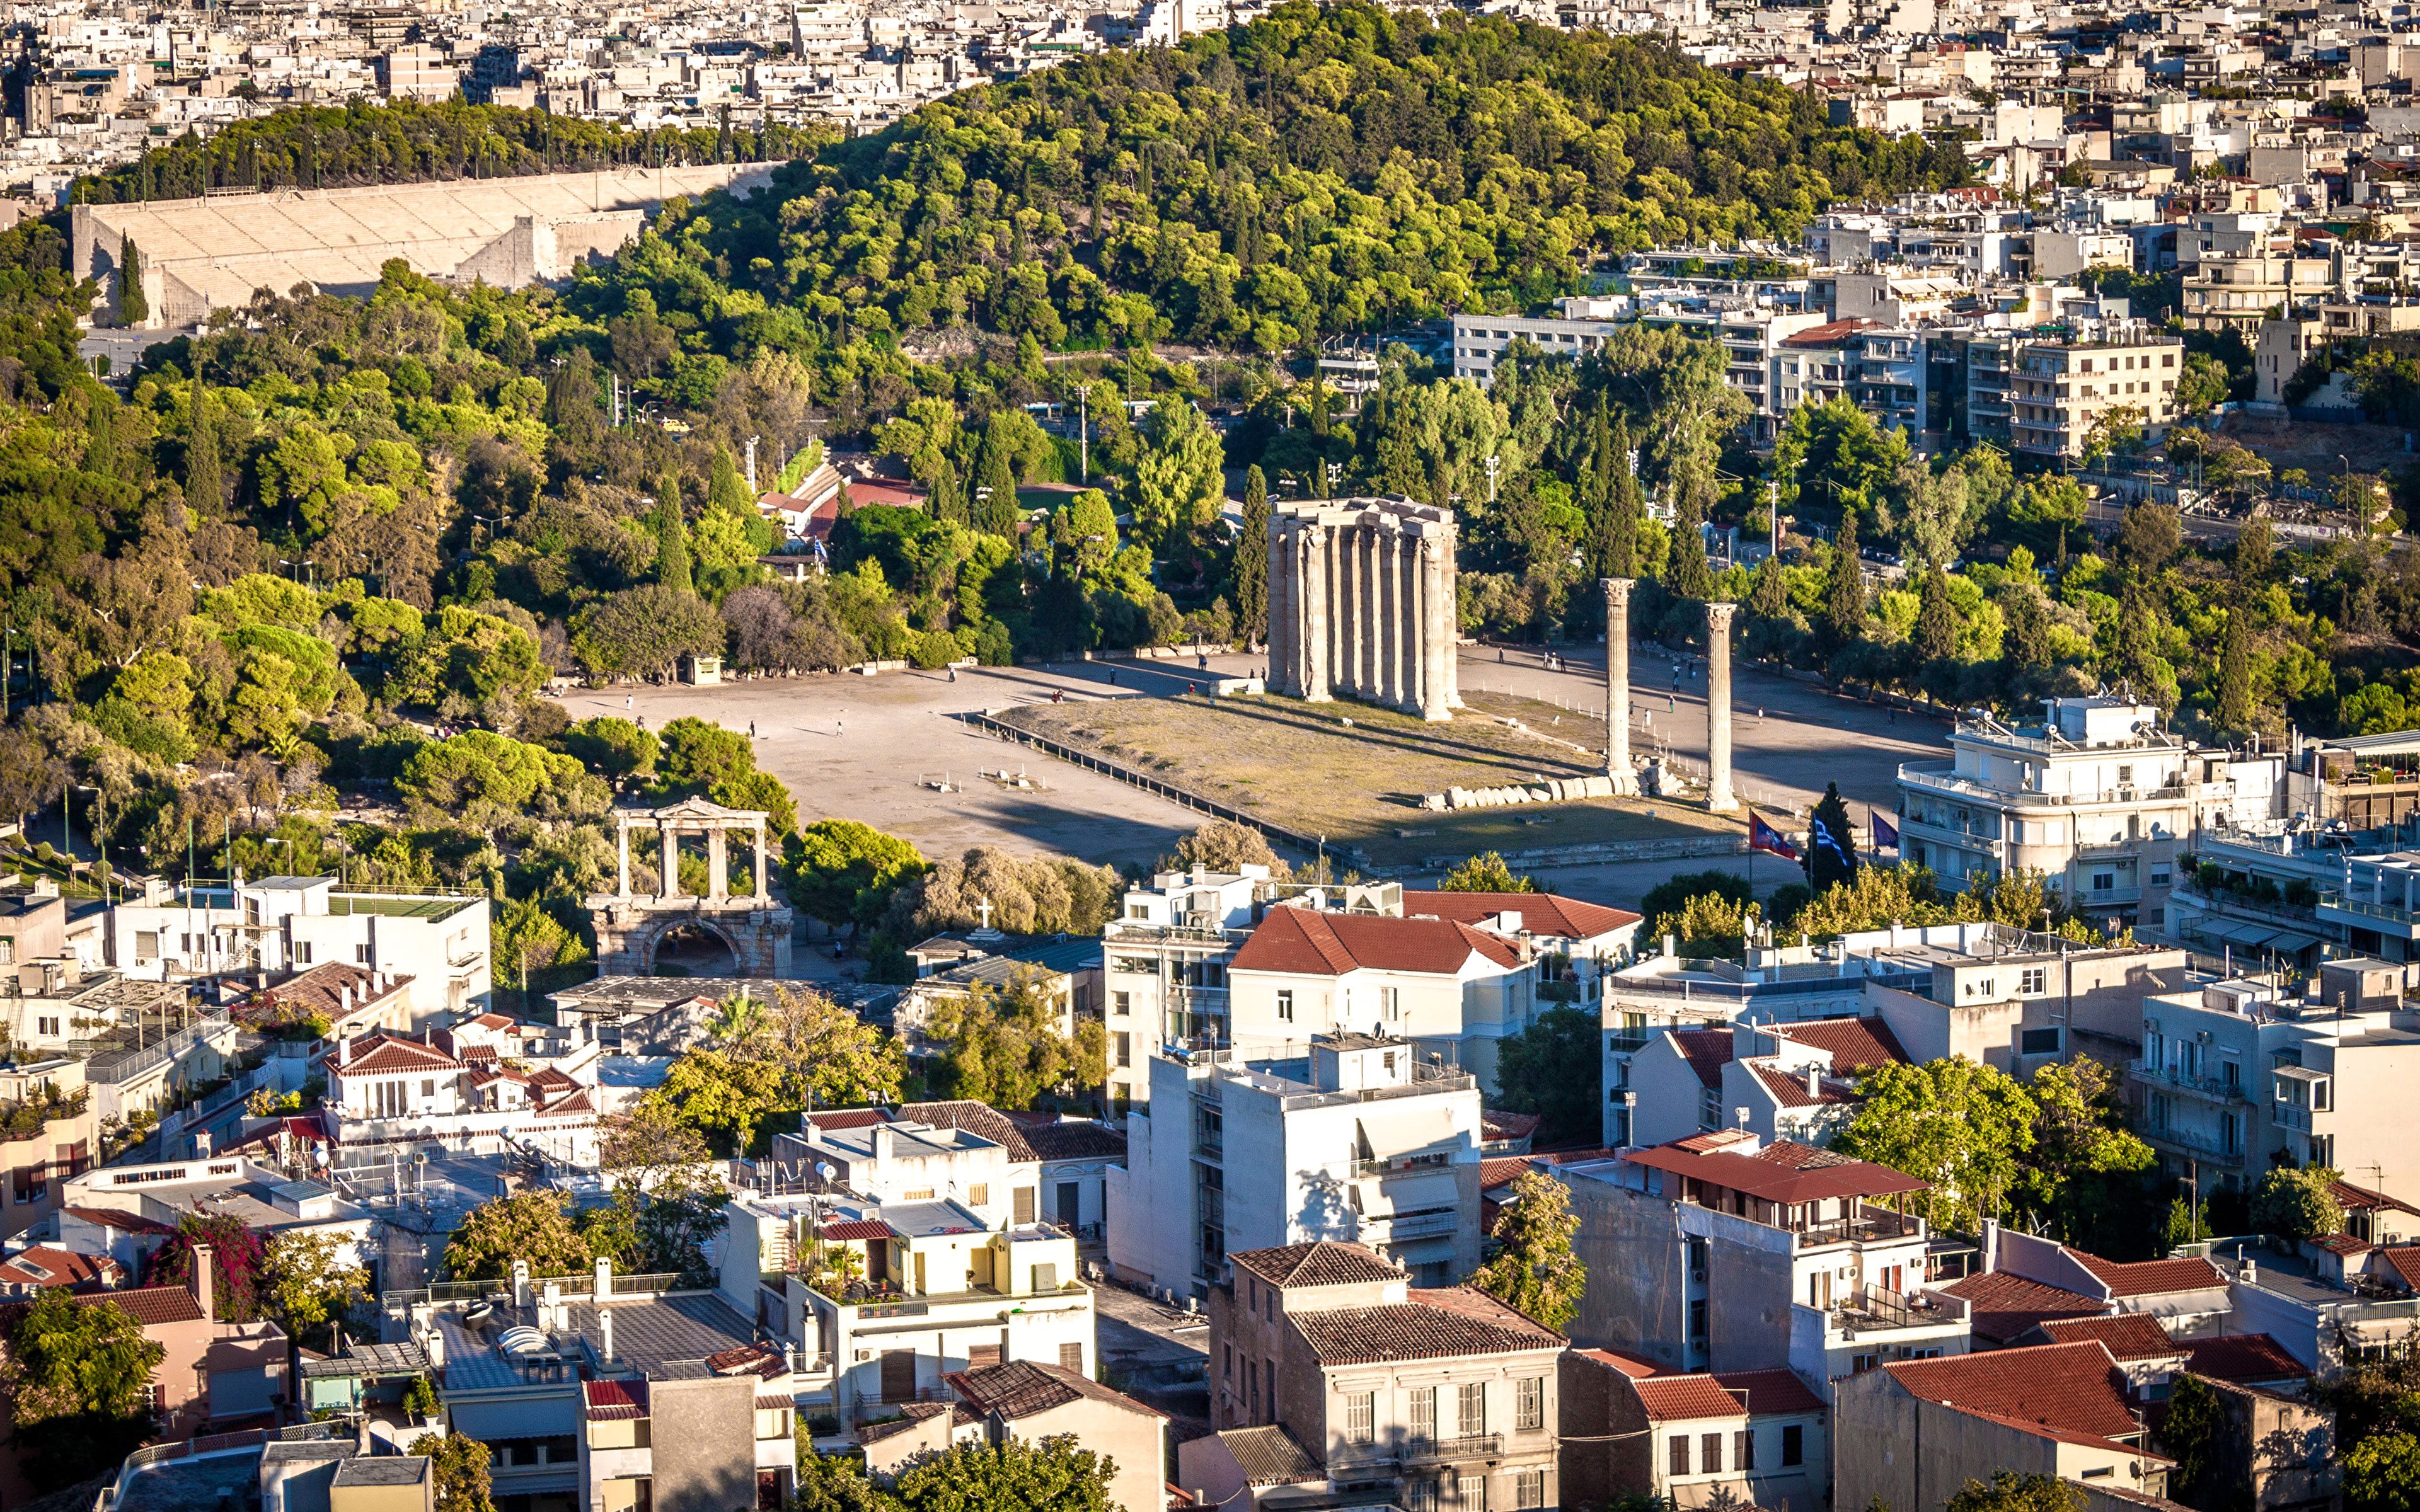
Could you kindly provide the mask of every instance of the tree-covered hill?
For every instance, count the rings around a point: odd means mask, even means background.
[[[859,332],[909,333],[970,325],[1054,347],[1169,337],[1265,351],[1418,315],[1529,305],[1577,287],[1592,261],[1652,244],[1789,235],[1834,199],[1960,183],[1968,170],[1958,147],[1827,126],[1819,100],[1701,69],[1657,42],[1491,19],[1428,19],[1363,3],[1295,1],[1250,26],[1189,39],[1179,48],[1107,53],[933,102],[884,132],[836,144],[783,172],[776,193],[743,207],[715,201],[630,256],[591,294],[617,305],[633,291],[737,345],[801,346]]]

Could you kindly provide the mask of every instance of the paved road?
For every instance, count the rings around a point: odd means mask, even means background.
[[[1208,675],[1259,671],[1263,658],[1221,655],[1203,669],[1191,662],[1071,662],[1049,667],[892,673],[740,681],[715,687],[667,687],[572,691],[563,700],[574,718],[635,713],[653,729],[687,714],[746,731],[754,720],[760,764],[788,784],[806,818],[851,817],[909,839],[929,856],[947,856],[982,843],[1062,852],[1097,862],[1149,864],[1202,822],[1200,815],[1107,778],[980,736],[949,716],[959,711],[1032,702],[1180,694]],[[1745,665],[1734,670],[1736,781],[1745,800],[1782,810],[1803,810],[1836,779],[1856,812],[1868,805],[1889,809],[1898,762],[1947,756],[1945,723],[1902,712],[1897,715]],[[1549,670],[1538,653],[1466,647],[1461,669],[1463,687],[1503,690],[1563,704],[1574,738],[1593,744],[1602,736],[1602,649],[1574,650],[1567,670]],[[1662,742],[1698,764],[1704,760],[1703,671],[1691,671],[1673,692],[1671,655],[1644,642],[1632,651],[1639,748]],[[1700,870],[1704,861],[1563,869],[1546,876],[1558,889],[1622,903],[1674,872]],[[1020,791],[983,776],[1005,768],[1024,772],[1034,786]],[[1781,862],[1760,861],[1760,887],[1783,881]]]

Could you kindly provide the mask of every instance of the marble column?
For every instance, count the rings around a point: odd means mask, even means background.
[[[1439,540],[1439,579],[1442,610],[1438,625],[1444,708],[1449,718],[1453,711],[1466,707],[1459,695],[1459,629],[1458,566],[1456,555],[1458,533],[1449,522]]]
[[[1302,696],[1307,702],[1326,702],[1331,700],[1331,649],[1330,620],[1334,609],[1332,559],[1329,548],[1333,533],[1314,520],[1303,530],[1302,615],[1305,647]]]
[[[754,841],[754,894],[759,900],[768,899],[768,859],[766,828],[763,820],[755,825]]]
[[[1376,702],[1398,708],[1406,703],[1401,662],[1402,632],[1401,536],[1397,531],[1386,530],[1376,537],[1376,614],[1371,629],[1374,640],[1377,668],[1377,685],[1373,695]]]
[[[1296,652],[1295,565],[1291,536],[1282,518],[1273,517],[1265,548],[1268,561],[1267,625],[1267,660],[1269,686],[1275,691],[1298,692],[1299,685],[1295,659]]]
[[[659,886],[659,897],[668,900],[680,896],[678,871],[677,826],[667,823],[659,825],[662,842],[662,876]]]
[[[1353,625],[1354,664],[1356,675],[1356,696],[1367,701],[1377,702],[1379,681],[1377,639],[1374,632],[1380,598],[1377,580],[1379,528],[1367,517],[1355,530],[1356,594],[1355,602],[1357,612]]]
[[[1423,534],[1419,543],[1423,613],[1420,623],[1423,684],[1420,710],[1423,718],[1434,723],[1451,719],[1449,628],[1452,614],[1441,543],[1434,536]]]
[[[1707,676],[1706,696],[1709,775],[1707,790],[1707,808],[1710,812],[1733,812],[1739,808],[1732,782],[1732,755],[1730,625],[1737,606],[1727,603],[1709,603],[1706,607],[1707,639]]]
[[[627,900],[631,894],[630,871],[629,824],[625,820],[617,825],[618,876],[617,896]]]
[[[1606,617],[1606,774],[1617,795],[1635,795],[1639,789],[1630,749],[1630,685],[1628,632],[1629,596],[1633,579],[1610,578],[1601,579]]]
[[[728,894],[727,873],[728,865],[727,832],[719,825],[707,831],[708,852],[708,898],[719,903]]]

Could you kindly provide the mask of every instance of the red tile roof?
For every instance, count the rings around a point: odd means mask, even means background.
[[[2186,1367],[2192,1373],[2217,1380],[2242,1383],[2303,1378],[2311,1372],[2268,1333],[2211,1335],[2185,1341],[2189,1350]]]
[[[2420,1245],[2397,1245],[2380,1249],[2379,1255],[2395,1273],[2408,1289],[2420,1293]]]
[[[623,1420],[635,1419],[648,1415],[647,1382],[644,1380],[608,1380],[582,1382],[585,1415],[589,1421]]]
[[[1529,1168],[1532,1157],[1515,1155],[1482,1159],[1480,1165],[1481,1173],[1480,1187],[1482,1193],[1508,1185],[1517,1177]]]
[[[819,1238],[830,1241],[886,1240],[893,1236],[890,1225],[875,1220],[848,1220],[823,1224],[818,1229]]]
[[[1733,1057],[1734,1035],[1730,1028],[1687,1029],[1667,1031],[1681,1055],[1705,1088],[1718,1091],[1722,1084],[1721,1068]]]
[[[1524,929],[1535,934],[1572,939],[1590,938],[1640,923],[1641,914],[1555,894],[1429,891],[1405,889],[1402,898],[1405,917],[1430,916],[1476,926],[1507,912],[1520,914]]]
[[[1321,1242],[1231,1253],[1227,1259],[1278,1288],[1331,1286],[1402,1280],[1405,1273],[1362,1244],[1339,1242]]]
[[[1360,968],[1449,976],[1460,974],[1474,954],[1506,969],[1520,964],[1519,949],[1499,936],[1448,919],[1334,914],[1290,906],[1272,908],[1238,951],[1229,969],[1336,977]]]
[[[1771,1032],[1793,1041],[1830,1052],[1834,1072],[1845,1072],[1873,1069],[1887,1064],[1907,1062],[1910,1057],[1885,1022],[1879,1018],[1841,1018],[1771,1026]]]
[[[178,1286],[160,1286],[116,1291],[82,1293],[73,1299],[84,1305],[109,1304],[116,1305],[144,1326],[200,1321],[204,1317],[198,1301],[192,1291]]]
[[[2175,1357],[2186,1353],[2186,1344],[2171,1338],[2164,1329],[2146,1313],[2122,1313],[2097,1317],[2043,1320],[2035,1331],[2049,1342],[2062,1344],[2097,1340],[2105,1346],[2118,1362]]]
[[[351,1041],[351,1058],[334,1068],[337,1074],[346,1076],[411,1072],[429,1070],[459,1070],[461,1063],[443,1051],[422,1041],[375,1031]]]
[[[2113,1262],[2071,1247],[2069,1253],[2097,1278],[2109,1287],[2113,1297],[2125,1298],[2218,1288],[2227,1284],[2226,1275],[2210,1260],[2202,1257],[2136,1262]]]
[[[1295,1314],[1296,1324],[1320,1364],[1331,1365],[1419,1359],[1441,1359],[1564,1348],[1564,1336],[1467,1288],[1414,1290],[1405,1304]]]
[[[1743,1393],[1751,1415],[1807,1413],[1824,1412],[1823,1402],[1794,1372],[1785,1368],[1757,1370],[1714,1372],[1712,1378],[1728,1391]]]
[[[1788,1069],[1760,1060],[1745,1063],[1751,1072],[1783,1108],[1796,1108],[1845,1104],[1858,1101],[1852,1085],[1840,1078],[1818,1075],[1817,1091],[1809,1092],[1807,1070]]]
[[[1803,331],[1784,339],[1782,346],[1793,347],[1818,347],[1837,345],[1878,323],[1861,316],[1831,322]]]
[[[1600,1363],[1634,1380],[1637,1380],[1667,1373],[1668,1368],[1659,1363],[1615,1350],[1598,1348],[1573,1350],[1575,1355]]]
[[[2097,1339],[1890,1364],[1884,1366],[1911,1395],[2024,1426],[2039,1426],[2094,1440],[2121,1440],[2142,1431],[2114,1380],[2114,1360],[2109,1350]]]
[[[119,1268],[105,1257],[95,1257],[47,1245],[33,1246],[0,1263],[0,1283],[44,1288],[96,1286],[102,1283],[107,1275]]]
[[[2339,1179],[2331,1183],[2331,1192],[2340,1206],[2350,1211],[2390,1210],[2420,1217],[2420,1209],[2375,1190],[2360,1187]]]
[[[2046,1319],[2098,1316],[2109,1311],[2104,1303],[2008,1273],[1991,1273],[1966,1277],[1939,1288],[1970,1304],[1973,1332],[1977,1336],[1996,1343],[2007,1344]]]
[[[1065,1367],[1032,1361],[1012,1361],[948,1374],[944,1381],[977,1412],[1014,1420],[1087,1398],[1146,1416],[1166,1417],[1161,1412]]]
[[[1743,1155],[1726,1149],[1701,1152],[1668,1145],[1627,1151],[1624,1160],[1786,1206],[1850,1196],[1878,1196],[1925,1191],[1929,1184],[1878,1165],[1836,1155],[1810,1146],[1778,1141],[1763,1145],[1757,1153]]]
[[[1631,1384],[1651,1422],[1745,1417],[1748,1411],[1745,1403],[1706,1374],[1686,1374],[1632,1380]]]

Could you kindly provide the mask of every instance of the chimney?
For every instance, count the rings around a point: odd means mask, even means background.
[[[613,1266],[610,1257],[600,1257],[596,1259],[594,1267],[594,1298],[596,1304],[602,1308],[613,1295]]]
[[[1809,1097],[1820,1098],[1822,1091],[1822,1067],[1810,1061],[1807,1069],[1807,1089]]]
[[[1662,955],[1667,958],[1677,957],[1677,934],[1668,932],[1664,934],[1662,941]]]
[[[1996,1218],[1987,1217],[1982,1220],[1979,1241],[1979,1257],[1985,1273],[1997,1273],[2000,1245],[2000,1225]]]
[[[339,1034],[337,1047],[337,1066],[342,1069],[349,1065],[352,1056],[352,1041],[351,1037]]]
[[[611,1363],[615,1359],[614,1347],[613,1321],[612,1310],[600,1308],[598,1314],[601,1359],[606,1363]]]
[[[551,1333],[564,1325],[565,1310],[559,1280],[548,1279],[544,1285],[541,1298],[539,1327]]]
[[[514,1304],[517,1308],[527,1308],[531,1299],[531,1272],[529,1264],[526,1260],[517,1258],[512,1263],[511,1273],[513,1285]]]
[[[190,1286],[206,1322],[215,1322],[214,1274],[214,1252],[211,1245],[197,1242],[193,1247]]]

